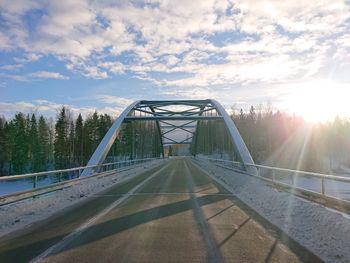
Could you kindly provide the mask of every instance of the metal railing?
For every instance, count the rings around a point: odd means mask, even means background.
[[[47,188],[53,185],[57,186],[56,185],[60,183],[68,182],[74,180],[79,180],[85,178],[89,178],[99,174],[111,171],[120,171],[121,168],[132,166],[161,158],[146,158],[144,159],[138,159],[115,162],[89,166],[85,166],[73,168],[40,172],[35,173],[31,173],[19,175],[5,176],[0,177],[0,184],[3,183],[13,181],[22,181],[23,183],[19,189],[9,192],[4,194],[0,193],[0,198],[6,196],[13,194]],[[81,176],[84,169],[91,169],[92,173],[90,176]],[[33,179],[31,180],[24,180],[26,179]]]
[[[244,164],[242,162],[226,160],[224,159],[218,159],[206,157],[202,157],[203,156],[199,157],[194,157],[197,159],[202,159],[211,161],[222,165],[226,167],[233,168],[239,170],[239,171],[244,170]]]
[[[199,159],[207,160],[215,163],[220,166],[248,174],[279,185],[289,187],[293,189],[300,190],[310,193],[332,198],[343,201],[350,201],[350,177],[348,177],[311,172],[282,168],[253,164],[244,164],[240,162],[220,159],[197,157]],[[256,174],[249,172],[249,166],[258,170]],[[346,185],[346,187],[336,184],[335,181]],[[248,168],[247,171],[243,168]],[[305,186],[309,183],[307,187]]]

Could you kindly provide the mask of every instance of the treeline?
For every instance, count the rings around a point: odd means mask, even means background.
[[[42,116],[38,118],[34,115],[25,115],[22,113],[17,113],[14,118],[8,122],[2,117],[0,117],[0,175],[8,175],[12,173],[21,173],[24,171],[38,171],[46,169],[53,161],[53,146],[54,134],[51,123],[47,121],[47,119]]]
[[[254,107],[252,105],[248,111],[232,109],[231,117],[244,140],[253,158],[256,163],[288,168],[327,173],[333,171],[337,171],[342,172],[342,167],[350,167],[350,121],[338,118],[330,122],[322,124],[309,124],[300,117],[277,111],[273,111],[270,105],[264,107],[260,106]],[[233,147],[230,143],[226,129],[221,121],[202,121],[200,124],[200,131],[197,138],[200,142],[197,147],[197,153],[201,153],[207,155],[211,155],[218,158],[235,159],[235,155]],[[192,145],[191,152],[194,150]]]
[[[84,119],[80,113],[75,119],[67,107],[62,107],[57,116],[55,121],[35,114],[30,114],[17,113],[14,118],[8,121],[4,117],[0,117],[0,175],[7,175],[67,168],[76,167],[85,165],[108,130],[114,121],[112,117],[106,114],[99,114],[95,112]],[[107,157],[107,160],[114,161],[129,159],[159,156],[161,152],[161,148],[158,133],[154,122],[145,122],[136,123],[127,123],[123,125],[121,130]]]
[[[341,167],[350,167],[350,121],[338,118],[331,122],[323,124],[309,124],[300,117],[277,111],[273,111],[270,106],[258,107],[251,106],[249,111],[233,109],[231,115],[253,158],[256,163],[288,168],[320,172],[341,171]],[[28,172],[33,172],[74,167],[85,165],[113,122],[113,118],[106,114],[94,113],[84,118],[79,114],[75,119],[68,108],[62,107],[57,116],[55,121],[35,114],[27,115],[18,112],[10,121],[0,116],[0,175],[20,174]],[[162,153],[157,125],[154,121],[124,123],[119,134],[108,155],[106,161],[111,162],[129,159],[140,158],[159,157]],[[199,121],[199,129],[190,148],[191,154],[202,154],[225,159],[237,159],[230,138],[222,121]]]
[[[80,114],[75,120],[69,109],[62,107],[57,116],[56,121],[41,116],[37,117],[36,114],[26,115],[22,113],[17,113],[12,120],[8,121],[0,117],[0,175],[20,174],[30,172],[36,172],[55,169],[61,169],[84,165],[112,123],[112,118],[105,114],[99,116],[97,112],[87,117],[85,122]]]

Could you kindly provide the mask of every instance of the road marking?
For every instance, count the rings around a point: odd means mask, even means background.
[[[100,195],[96,194],[91,196],[98,197],[111,197],[128,195],[131,196],[143,196],[162,195],[181,195],[194,194],[197,196],[235,196],[234,194],[224,193],[207,193],[189,192],[168,192],[170,193],[164,192],[151,192],[147,193],[143,193],[125,194],[112,194]]]
[[[148,182],[159,174],[169,166],[168,164],[137,185],[130,190],[127,194],[125,194],[120,198],[107,207],[99,213],[91,218],[81,225],[71,233],[58,242],[30,261],[30,263],[34,263],[41,262],[46,258],[52,254],[56,253],[62,250],[63,248],[80,235],[87,230],[87,228],[110,212],[112,210],[134,194],[134,192],[138,190]]]

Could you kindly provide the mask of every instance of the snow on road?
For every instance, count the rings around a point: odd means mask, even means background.
[[[289,235],[293,239],[317,255],[326,262],[350,262],[350,220],[348,216],[344,216],[344,214],[331,209],[327,209],[320,205],[306,200],[287,192],[280,192],[266,182],[251,176],[231,171],[208,162],[196,160],[200,167],[229,187],[234,194],[242,201],[266,219]]]
[[[129,179],[145,171],[163,163],[163,160],[154,160],[134,167],[127,170],[118,172],[114,174],[98,178],[91,177],[88,181],[85,180],[71,187],[58,191],[33,198],[2,206],[0,206],[0,237],[29,225],[33,223],[47,218],[58,211],[64,208],[90,197],[95,194],[124,180]]]

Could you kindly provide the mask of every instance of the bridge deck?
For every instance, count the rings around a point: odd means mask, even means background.
[[[26,262],[35,258],[37,261],[58,262],[299,262],[306,251],[298,251],[296,256],[292,249],[284,245],[274,233],[274,229],[260,223],[259,217],[250,213],[228,192],[218,185],[206,174],[188,159],[173,159],[160,168],[151,170],[122,185],[115,186],[85,202],[63,211],[55,216],[0,241],[0,262]]]

